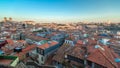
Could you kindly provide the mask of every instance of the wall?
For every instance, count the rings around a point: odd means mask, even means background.
[[[73,46],[74,46],[74,45],[73,41],[69,40],[65,40],[65,43],[67,43]]]
[[[46,51],[43,53],[47,54],[53,51],[59,47],[61,46],[58,44],[55,45],[50,47],[44,50]]]
[[[15,56],[0,56],[1,60],[2,58],[7,59],[13,60],[10,65],[11,66],[15,67],[19,61],[19,58]]]
[[[18,57],[9,65],[15,67],[19,61],[19,58]]]
[[[38,54],[38,60],[40,64],[44,64],[45,60],[45,57],[42,55]],[[43,56],[43,62],[41,59]]]

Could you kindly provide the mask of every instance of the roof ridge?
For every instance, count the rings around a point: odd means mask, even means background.
[[[108,58],[99,48],[98,50],[109,62],[116,68],[117,68],[116,64],[115,64],[109,59]]]
[[[108,51],[110,55],[112,58],[113,60],[114,58],[112,54],[110,49],[109,51]],[[114,63],[115,65],[117,64],[115,63]],[[118,67],[117,65],[116,67]]]
[[[113,54],[112,56],[111,50],[108,51],[110,55],[114,60]]]

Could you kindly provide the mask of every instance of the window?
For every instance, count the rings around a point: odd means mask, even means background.
[[[67,40],[65,40],[65,43],[67,43]]]
[[[44,52],[43,50],[42,50],[40,50],[40,54],[42,54],[43,56]]]
[[[40,55],[41,52],[39,48],[37,48],[37,53],[39,53]]]
[[[68,39],[67,42],[68,43],[69,43]]]
[[[37,53],[38,53],[42,55],[44,55],[44,50],[39,48],[37,48]]]
[[[43,57],[41,57],[41,61],[43,61]]]
[[[29,57],[29,53],[26,53],[26,57]]]

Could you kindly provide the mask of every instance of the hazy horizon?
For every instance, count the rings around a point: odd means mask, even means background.
[[[88,0],[0,0],[0,21],[4,20],[3,19],[3,17],[11,17],[14,19],[12,20],[18,21],[29,20],[33,20],[38,22],[42,21],[40,22],[79,22],[83,21],[92,22],[105,22],[109,21],[114,22],[120,22],[120,7],[119,9],[120,4],[120,0]]]

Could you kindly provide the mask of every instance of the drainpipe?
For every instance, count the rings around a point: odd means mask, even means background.
[[[84,68],[87,68],[87,58],[88,54],[87,50],[87,46],[85,44],[85,50],[84,61]]]
[[[96,67],[95,66],[95,63],[92,62],[92,68]]]
[[[84,58],[84,68],[87,68],[87,55],[85,55]]]

